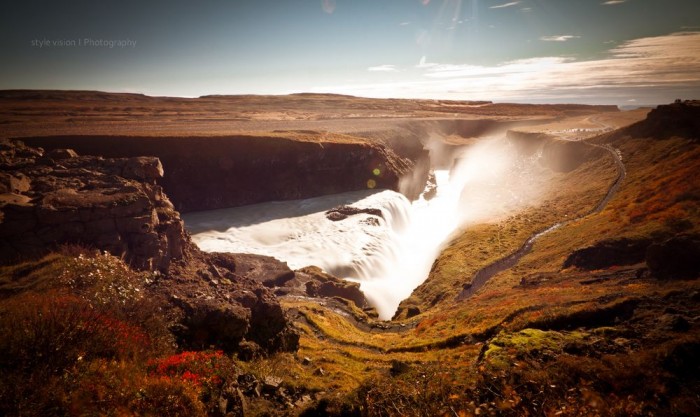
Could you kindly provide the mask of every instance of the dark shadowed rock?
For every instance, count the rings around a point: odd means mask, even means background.
[[[220,300],[190,299],[178,303],[185,313],[182,325],[177,332],[180,345],[191,349],[206,349],[210,346],[216,346],[227,352],[231,352],[237,350],[239,344],[249,330],[250,314],[249,310],[236,303],[229,302],[225,303]]]
[[[652,242],[648,239],[637,239],[621,238],[623,239],[607,240],[598,242],[592,246],[577,250],[570,254],[564,263],[563,268],[575,267],[580,269],[589,270],[593,270],[607,268],[612,266],[631,265],[644,262],[646,254],[647,248]]]
[[[294,278],[294,272],[288,267],[287,263],[268,256],[251,254],[217,254],[218,258],[228,257],[229,261],[228,265],[239,275],[252,279],[270,288],[284,286],[286,282]]]
[[[420,308],[415,306],[412,306],[407,308],[406,317],[409,318],[414,317],[420,314],[421,312]]]
[[[669,239],[663,242],[655,243],[649,246],[646,252],[646,261],[652,275],[661,279],[697,279],[700,275],[700,236],[696,235],[681,235]]]
[[[693,101],[680,101],[667,105],[661,105],[649,112],[646,119],[621,130],[620,134],[635,137],[662,139],[666,139],[672,137],[682,137],[690,139],[700,140],[700,101],[695,100]]]
[[[347,218],[347,217],[359,214],[367,214],[383,218],[383,214],[380,209],[366,208],[360,208],[349,206],[339,206],[327,211],[326,216],[329,220],[334,221],[339,221]]]
[[[395,359],[391,361],[391,366],[389,371],[391,376],[395,377],[406,373],[411,369],[410,365],[406,362]]]
[[[190,330],[180,332],[182,343],[198,343],[197,328],[203,333],[211,329],[196,318],[190,318],[191,313],[197,311],[192,306],[206,307],[212,310],[224,310],[227,315],[236,315],[236,322],[245,321],[245,332],[242,325],[226,328],[228,335],[224,338],[220,336],[214,339],[214,345],[229,352],[236,352],[243,348],[243,356],[247,355],[249,346],[245,342],[251,342],[258,346],[261,352],[294,351],[298,349],[299,334],[292,328],[285,312],[272,292],[253,279],[234,273],[235,267],[229,254],[209,254],[192,248],[186,261],[174,263],[168,273],[170,278],[157,281],[154,291],[176,295],[175,303],[184,312],[180,321],[182,327]]]
[[[679,344],[666,354],[666,356],[663,360],[663,367],[667,370],[677,375],[696,378],[700,372],[700,355],[696,354],[700,351],[700,343],[696,341],[692,341]]]
[[[178,210],[184,212],[214,209],[258,203],[265,201],[299,199],[342,192],[368,189],[368,180],[374,181],[377,189],[399,190],[399,179],[410,170],[413,164],[410,160],[399,157],[386,147],[357,138],[344,136],[336,140],[327,141],[328,134],[319,132],[276,132],[269,135],[250,135],[182,137],[91,136],[63,136],[27,138],[28,143],[48,149],[70,147],[85,155],[99,155],[115,158],[129,158],[144,155],[154,156],[163,163],[165,170],[163,178],[159,180]],[[159,171],[146,165],[143,170],[137,166],[133,175],[131,167],[125,175],[146,179]],[[376,169],[381,175],[374,175]]]

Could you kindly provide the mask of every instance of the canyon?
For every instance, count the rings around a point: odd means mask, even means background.
[[[122,278],[150,297],[167,324],[163,329],[179,352],[220,349],[236,361],[236,376],[211,399],[214,412],[255,415],[285,408],[283,415],[375,415],[393,405],[431,415],[453,412],[520,415],[559,412],[613,414],[630,408],[685,416],[698,408],[691,395],[698,383],[692,352],[697,348],[698,240],[697,203],[698,103],[685,102],[624,113],[611,106],[530,105],[422,100],[377,100],[335,95],[218,96],[184,99],[92,92],[0,91],[0,118],[2,122],[0,212],[0,295],[4,313],[27,295],[63,290],[97,303],[59,277],[79,275],[86,261],[97,271],[120,264]],[[289,246],[277,253],[241,243],[253,236],[276,247],[283,241]],[[387,260],[407,242],[417,242],[406,257]],[[381,292],[397,297],[391,310],[381,308]],[[383,268],[394,276],[381,285],[371,279]],[[666,388],[640,388],[633,381],[647,378]],[[297,225],[324,231],[303,237]],[[437,210],[445,200],[454,200],[448,211]],[[415,273],[410,290],[398,288]],[[338,249],[331,246],[343,233],[345,241]],[[303,254],[275,260],[293,251]],[[602,372],[603,362],[615,366]],[[407,387],[422,384],[417,393]]]

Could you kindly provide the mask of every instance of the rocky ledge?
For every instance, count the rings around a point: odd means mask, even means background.
[[[72,243],[98,248],[124,258],[131,265],[139,269],[167,271],[172,259],[182,259],[189,241],[178,213],[155,181],[163,176],[163,168],[158,158],[144,157],[109,159],[98,157],[79,157],[74,151],[57,149],[46,153],[39,149],[5,141],[0,144],[0,220],[0,261],[6,263],[29,256],[41,255],[57,244]]]
[[[56,149],[49,152],[26,146],[20,142],[1,141],[0,149],[0,263],[10,264],[41,256],[62,244],[78,245],[107,252],[123,259],[134,269],[151,271],[156,278],[148,290],[156,297],[165,299],[175,318],[171,328],[182,347],[207,349],[212,346],[245,356],[266,352],[297,350],[298,337],[274,294],[259,282],[238,272],[243,269],[232,255],[202,253],[191,241],[183,226],[180,216],[156,181],[163,176],[163,166],[155,157],[107,158],[92,156],[80,156],[72,150]]]

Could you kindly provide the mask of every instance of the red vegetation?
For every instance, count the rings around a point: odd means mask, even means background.
[[[222,385],[225,374],[230,361],[224,355],[222,351],[207,352],[201,351],[188,351],[173,355],[165,358],[152,360],[148,361],[148,375],[166,378],[177,378],[191,383],[197,386],[204,384],[217,387]]]

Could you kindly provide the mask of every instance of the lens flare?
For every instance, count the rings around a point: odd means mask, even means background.
[[[367,187],[368,189],[372,189],[376,188],[377,184],[375,180],[373,179],[369,179],[367,182]]]
[[[329,14],[333,13],[336,7],[336,1],[334,0],[322,0],[322,7],[323,11]]]

